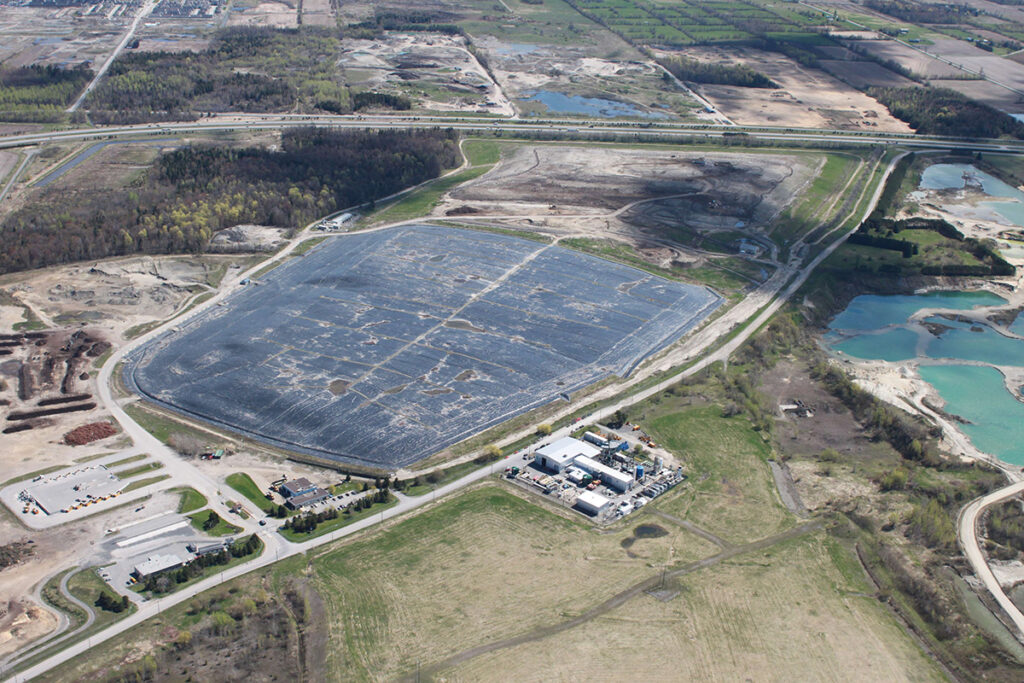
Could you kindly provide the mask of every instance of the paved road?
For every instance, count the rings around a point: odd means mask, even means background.
[[[744,135],[763,141],[829,143],[876,145],[897,144],[918,148],[966,149],[995,152],[1024,153],[1024,142],[1003,140],[968,140],[938,136],[923,136],[912,134],[762,127],[725,127],[707,124],[609,123],[606,119],[546,120],[517,120],[472,117],[392,116],[357,116],[275,115],[221,115],[195,122],[129,125],[28,133],[0,136],[0,148],[20,147],[60,141],[93,140],[186,133],[272,129],[309,126],[366,129],[450,128],[471,133],[549,133],[581,137],[605,134],[628,135],[637,139],[692,138],[723,139]]]
[[[12,173],[0,193],[0,202],[2,202],[37,152],[35,149],[29,149],[26,153],[19,165]]]
[[[958,539],[961,547],[975,573],[1016,626],[1020,633],[1024,633],[1024,616],[1021,612],[1005,593],[988,564],[987,560],[978,543],[977,530],[979,516],[985,508],[1018,495],[1024,492],[1024,481],[1018,481],[973,501],[962,509],[958,521]]]

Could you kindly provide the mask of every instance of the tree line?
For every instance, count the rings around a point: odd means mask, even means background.
[[[925,134],[975,138],[995,138],[1008,136],[1024,140],[1024,125],[1005,113],[985,104],[973,100],[951,89],[909,86],[905,87],[875,87],[868,89],[867,93],[888,108],[892,115],[906,122],[919,133]]]
[[[280,149],[189,146],[162,155],[136,186],[99,194],[55,188],[44,190],[36,200],[13,212],[0,225],[0,274],[57,264],[136,253],[163,253],[202,252],[216,231],[246,222],[294,229],[339,209],[373,201],[432,178],[459,162],[457,137],[452,130],[394,131],[330,131],[314,129],[299,129],[283,132]]]
[[[255,533],[246,539],[236,541],[220,551],[196,557],[187,564],[180,568],[167,570],[148,576],[145,581],[144,589],[154,594],[158,594],[170,592],[174,586],[202,576],[207,568],[226,565],[234,558],[246,557],[259,551],[262,547],[262,542]]]
[[[765,88],[775,88],[779,86],[765,75],[743,64],[711,63],[693,59],[683,56],[667,56],[656,61],[679,80],[700,83],[728,85],[742,87]]]

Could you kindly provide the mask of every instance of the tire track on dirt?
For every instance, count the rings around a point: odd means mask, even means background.
[[[544,639],[587,623],[615,609],[635,597],[660,585],[665,578],[673,578],[686,575],[717,564],[742,554],[763,550],[784,541],[793,539],[823,528],[823,522],[816,520],[805,523],[783,532],[743,545],[729,547],[714,555],[687,564],[673,570],[657,574],[639,582],[574,618],[560,623],[540,627],[512,637],[492,642],[462,651],[401,680],[414,681],[422,677],[430,678],[436,674],[464,663],[485,654]]]

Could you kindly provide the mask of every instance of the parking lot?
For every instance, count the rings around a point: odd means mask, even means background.
[[[721,297],[707,289],[669,280],[567,249],[503,235],[430,226],[409,226],[333,239],[252,283],[231,299],[141,348],[126,364],[126,384],[166,407],[288,449],[345,462],[393,469],[413,463],[473,434],[613,374],[627,376],[638,363],[694,327],[721,304]]]

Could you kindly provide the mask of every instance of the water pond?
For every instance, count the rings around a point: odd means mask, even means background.
[[[666,118],[665,114],[645,111],[631,104],[603,98],[594,98],[577,95],[568,95],[553,91],[539,90],[534,92],[525,100],[540,102],[551,112],[565,114],[576,114],[606,118],[627,117],[654,118]]]

